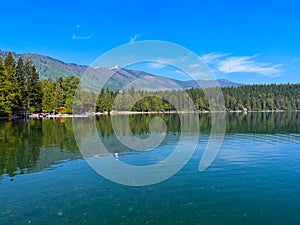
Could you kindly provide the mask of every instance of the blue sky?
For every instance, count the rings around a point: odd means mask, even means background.
[[[205,1],[162,1],[123,1],[119,0],[95,1],[88,0],[82,1],[22,1],[1,1],[1,16],[0,25],[1,29],[0,42],[0,49],[24,53],[30,52],[44,54],[68,62],[89,65],[98,57],[107,51],[118,46],[132,41],[151,40],[161,40],[173,42],[189,49],[201,57],[215,73],[218,78],[223,78],[242,83],[275,83],[300,82],[300,2],[287,0],[283,1],[260,1],[256,0],[248,1],[219,1],[215,0]],[[158,66],[143,66],[146,71],[181,79],[179,75],[169,73]]]

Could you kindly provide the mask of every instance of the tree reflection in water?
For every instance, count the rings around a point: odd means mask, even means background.
[[[35,120],[25,121],[21,120],[9,121],[0,121],[0,181],[5,173],[12,178],[16,175],[42,170],[50,167],[59,161],[77,159],[81,157],[80,153],[75,140],[72,127],[72,119],[62,119],[52,120]],[[284,134],[293,133],[299,134],[300,130],[300,112],[280,112],[266,113],[257,112],[245,114],[229,113],[226,116],[226,133],[238,133],[242,134],[251,133],[271,134],[280,133]],[[180,118],[178,114],[139,114],[137,115],[129,115],[129,123],[132,133],[141,138],[146,137],[149,133],[149,123],[152,117],[159,116],[164,120],[167,126],[167,134],[177,136],[181,131],[180,122]],[[118,123],[122,123],[122,119],[125,115],[102,115],[96,117],[94,122],[100,138],[106,138],[108,146],[115,138],[111,120],[112,118]],[[210,113],[204,113],[199,115],[200,134],[209,134],[211,125]],[[89,118],[82,118],[80,124],[84,136],[88,138],[90,131],[85,126],[86,122],[94,119]],[[191,116],[191,114],[184,114],[185,118]]]

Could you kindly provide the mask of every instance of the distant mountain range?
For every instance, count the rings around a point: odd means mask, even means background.
[[[103,77],[111,75],[110,79],[107,81],[105,86],[112,90],[120,89],[128,85],[132,85],[136,80],[140,88],[149,89],[159,89],[157,88],[172,89],[178,87],[178,86],[185,89],[199,86],[203,88],[215,86],[215,81],[211,80],[199,80],[196,82],[192,80],[184,81],[157,76],[143,71],[125,69],[117,66],[96,68],[93,69],[87,66],[74,64],[75,63],[67,63],[44,55],[28,53],[29,54],[22,54],[12,53],[16,59],[19,57],[31,59],[39,73],[41,79],[48,79],[55,80],[60,77],[74,76],[81,77],[84,75],[87,70],[93,74],[93,83],[97,83]],[[217,81],[221,87],[238,86],[242,85],[241,83],[237,83],[224,79],[218,79]],[[0,50],[0,57],[5,57],[8,53]]]

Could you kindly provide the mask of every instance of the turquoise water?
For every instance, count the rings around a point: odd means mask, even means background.
[[[247,115],[228,114],[226,133],[221,149],[215,160],[209,168],[203,172],[199,172],[198,167],[209,137],[209,115],[200,115],[200,136],[197,148],[191,159],[177,174],[165,181],[154,185],[139,187],[126,186],[111,182],[97,174],[83,159],[76,145],[70,119],[22,122],[0,122],[1,145],[0,158],[0,224],[142,224],[287,224],[300,224],[300,113],[251,113]],[[159,162],[170,154],[178,142],[180,132],[177,115],[161,116],[169,126],[165,141],[153,151],[135,152],[121,147],[113,133],[109,116],[99,117],[96,124],[100,137],[108,148],[113,145],[112,153],[117,149],[119,153],[119,160],[136,165],[147,165]],[[130,115],[131,128],[135,134],[143,138],[149,135],[147,123],[152,116]]]

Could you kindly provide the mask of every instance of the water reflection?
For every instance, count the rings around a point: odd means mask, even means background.
[[[30,173],[30,172],[42,170],[62,160],[77,158],[74,156],[79,155],[77,146],[74,139],[72,128],[72,124],[69,119],[62,123],[58,120],[47,120],[43,121],[39,120],[24,121],[19,120],[15,121],[9,122],[0,121],[0,142],[1,146],[0,155],[0,178],[4,173],[12,177],[19,174]]]
[[[283,133],[281,134],[294,133],[300,133],[300,112],[274,112],[272,113],[256,112],[253,113],[248,113],[247,115],[243,114],[237,114],[231,113],[227,115],[226,133],[251,133],[270,134]]]
[[[5,173],[10,177],[20,174],[29,173],[46,169],[65,160],[70,160],[77,159],[81,156],[74,137],[71,118],[62,120],[46,120],[16,121],[10,122],[0,121],[0,179]],[[237,114],[231,113],[226,115],[227,126],[226,127],[226,140],[240,140],[245,139],[245,145],[247,142],[247,138],[255,139],[271,143],[289,141],[299,141],[300,127],[300,112],[290,112],[282,113],[278,112],[276,113],[259,113]],[[153,117],[158,116],[165,122],[167,135],[162,144],[166,146],[170,143],[178,142],[178,135],[181,131],[180,117],[176,114],[166,114],[152,115],[143,114],[141,115],[129,115],[129,122],[132,134],[142,139],[149,137],[149,122]],[[95,126],[99,136],[112,154],[119,153],[117,158],[121,158],[128,151],[132,151],[120,143],[115,136],[112,124],[112,118],[118,123],[122,123],[122,116],[116,116],[103,115],[96,118]],[[211,126],[210,114],[199,114],[200,134],[209,134]],[[79,119],[83,138],[88,138],[92,131],[87,129],[85,125],[90,118]],[[240,141],[234,150],[239,151],[245,151],[244,146],[240,146]],[[186,123],[189,123],[190,114],[186,114]],[[158,161],[167,154],[162,154],[162,157],[156,157]],[[249,135],[250,134],[264,134],[263,136]],[[225,158],[229,158],[231,154],[227,154]],[[123,134],[128,135],[125,130]],[[193,126],[193,124],[188,124],[188,126]],[[234,145],[231,141],[229,145]],[[239,155],[235,153],[231,155]]]

